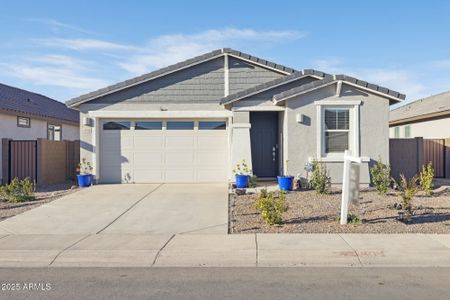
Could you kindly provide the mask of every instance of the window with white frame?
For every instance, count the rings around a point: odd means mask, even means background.
[[[48,124],[48,140],[60,141],[61,139],[61,127],[60,125],[56,125]]]
[[[342,153],[346,150],[350,149],[350,109],[346,108],[324,108],[324,154],[333,153]]]
[[[350,150],[352,155],[359,156],[359,107],[362,102],[357,100],[323,100],[321,101],[316,101],[318,125],[317,128],[317,158],[322,160],[339,161],[343,160],[345,150]]]

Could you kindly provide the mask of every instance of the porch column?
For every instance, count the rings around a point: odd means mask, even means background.
[[[231,168],[234,169],[237,164],[242,162],[242,160],[246,160],[249,168],[252,169],[251,146],[250,137],[250,133],[251,123],[233,123],[232,126],[231,152]],[[234,182],[234,175],[231,180]]]

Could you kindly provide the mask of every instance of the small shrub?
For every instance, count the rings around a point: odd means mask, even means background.
[[[282,224],[282,215],[286,208],[286,193],[282,191],[277,196],[272,192],[268,193],[264,188],[256,201],[255,206],[260,210],[262,218],[264,222],[270,225],[278,224]]]
[[[250,175],[252,174],[252,170],[248,167],[246,160],[244,159],[240,164],[239,162],[233,170],[232,170],[235,175]]]
[[[251,177],[250,175],[249,183],[249,187],[253,188],[257,187],[257,181],[258,179],[256,175],[252,175]]]
[[[313,161],[313,167],[312,176],[310,184],[311,186],[317,193],[322,194],[327,194],[329,191],[331,184],[331,179],[328,175],[328,173],[327,169],[325,165],[317,161]]]
[[[22,202],[34,200],[35,184],[28,177],[21,181],[17,178],[15,178],[8,184],[0,187],[0,198],[5,201],[10,202]]]
[[[434,170],[430,161],[426,166],[424,165],[422,166],[422,170],[420,173],[420,185],[421,189],[425,192],[426,195],[430,195],[432,194],[432,190],[433,184],[432,182],[434,177]]]
[[[402,208],[407,217],[407,219],[412,215],[413,207],[413,202],[412,204],[413,197],[417,194],[418,190],[418,188],[417,183],[419,179],[417,175],[416,175],[412,178],[409,181],[402,173],[400,176],[400,181],[398,185],[400,191],[399,196],[401,198],[402,202]]]
[[[359,224],[361,222],[360,218],[356,215],[352,214],[348,214],[347,219],[347,223],[350,224]]]
[[[77,168],[77,172],[81,175],[88,175],[92,173],[93,168],[90,162],[85,159],[87,158],[83,158],[81,162],[78,164]]]
[[[387,165],[382,162],[381,158],[379,158],[378,162],[370,168],[370,172],[372,179],[373,184],[378,194],[383,195],[385,195],[387,192],[392,180],[390,175],[391,169],[390,165]]]

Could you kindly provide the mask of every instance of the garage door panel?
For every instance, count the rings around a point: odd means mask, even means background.
[[[142,151],[136,151],[134,154],[135,168],[147,167],[156,166],[163,166],[164,164],[164,156],[162,151],[150,151],[146,152]]]
[[[166,150],[165,155],[165,164],[169,166],[174,165],[188,165],[193,166],[195,162],[195,155],[194,151],[190,150],[188,151],[180,149],[180,151],[168,150]]]
[[[164,138],[162,134],[156,135],[152,135],[148,134],[150,135],[145,135],[135,136],[134,141],[134,149],[162,149],[164,145]]]
[[[226,150],[227,148],[227,141],[226,136],[222,135],[215,135],[209,134],[207,135],[199,135],[198,138],[198,149],[209,149]]]
[[[193,149],[195,146],[195,138],[191,132],[189,135],[183,134],[185,135],[167,135],[165,141],[165,147],[168,148],[172,148],[179,149],[188,148]]]
[[[223,153],[219,152],[214,152],[202,150],[198,150],[198,158],[197,165],[203,166],[207,165],[215,167],[221,167],[228,163],[225,155]]]

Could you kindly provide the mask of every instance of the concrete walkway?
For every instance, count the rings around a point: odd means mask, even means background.
[[[122,185],[98,185],[82,190],[0,222],[0,234],[59,234],[82,235],[102,233],[153,234],[174,234],[187,232],[192,233],[227,233],[228,205],[227,184],[124,184]]]
[[[409,234],[399,235],[349,234],[245,234],[241,235],[201,234],[154,235],[136,234],[109,234],[104,233],[83,235],[78,234],[64,235],[59,234],[47,235],[0,235],[0,267],[71,267],[75,266],[92,267],[181,267],[218,266],[216,267],[326,267],[446,267],[450,267],[450,235]]]

